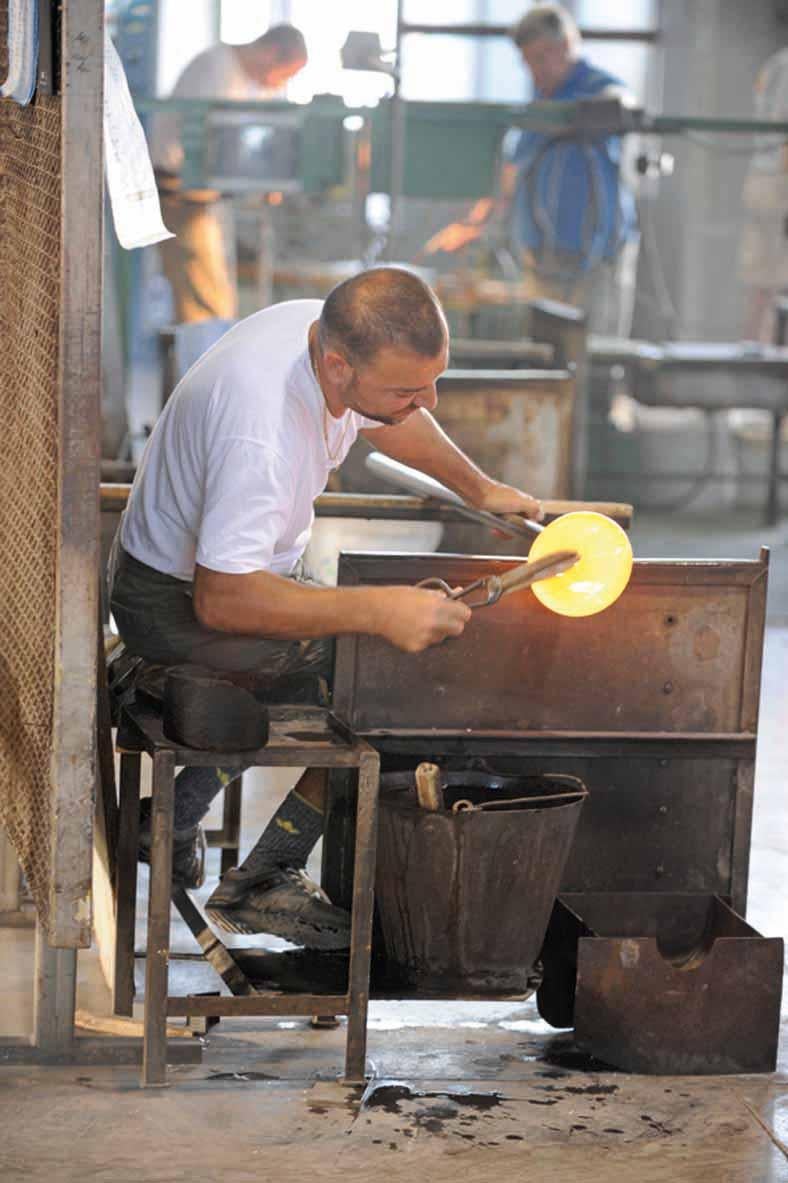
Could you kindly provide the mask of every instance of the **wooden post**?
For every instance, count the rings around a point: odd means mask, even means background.
[[[76,989],[76,949],[55,949],[50,945],[44,927],[40,923],[36,930],[35,991],[34,1002],[34,1043],[36,1048],[46,1055],[61,1055],[69,1051],[73,1044]]]
[[[172,878],[174,807],[174,755],[172,751],[162,750],[154,753],[153,764],[150,873],[144,1011],[143,1084],[148,1085],[166,1085],[168,975]]]
[[[98,611],[99,481],[100,429],[103,165],[104,3],[100,0],[68,0],[62,7],[62,102],[61,277],[59,353],[58,530],[55,653],[55,677],[51,769],[52,799],[48,937],[58,947],[88,947],[91,942],[91,890],[94,784],[95,780],[96,624]]]

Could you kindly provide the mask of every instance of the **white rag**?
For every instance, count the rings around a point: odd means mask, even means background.
[[[104,147],[105,151],[105,169],[116,235],[122,247],[128,249],[147,246],[175,236],[164,226],[146,138],[132,102],[123,66],[109,35],[105,33]]]
[[[5,82],[0,89],[0,96],[12,98],[23,106],[29,104],[35,91],[39,44],[38,15],[38,0],[8,0],[8,74]]]

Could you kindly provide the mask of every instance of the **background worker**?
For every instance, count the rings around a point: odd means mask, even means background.
[[[466,220],[447,227],[429,242],[426,249],[454,249],[479,237],[493,211],[508,220],[511,242],[523,270],[524,299],[556,299],[585,309],[592,331],[621,336],[630,335],[639,240],[633,193],[621,177],[621,137],[574,138],[524,130],[518,134],[502,168],[497,202],[489,199],[477,203]],[[511,35],[534,82],[534,100],[575,100],[603,96],[628,98],[621,82],[583,58],[580,33],[571,15],[559,4],[536,4],[515,24]]]
[[[164,222],[176,237],[160,244],[162,267],[172,289],[177,323],[184,323],[216,318],[235,319],[238,314],[237,284],[226,248],[234,233],[228,204],[219,202],[219,194],[212,190],[184,190],[179,182],[184,157],[178,113],[165,112],[154,118],[151,136],[151,154],[159,189]],[[270,28],[252,43],[237,45],[217,44],[198,55],[181,73],[170,97],[177,99],[260,101],[278,96],[287,82],[307,64],[307,49],[302,33],[290,25],[282,24]]]
[[[775,302],[779,294],[788,288],[788,143],[773,135],[759,136],[744,187],[743,200],[745,214],[739,253],[739,272],[746,294],[744,337],[769,343],[774,341]],[[755,119],[784,121],[788,119],[788,49],[782,49],[767,60],[759,73],[754,87]]]
[[[317,588],[302,581],[301,561],[313,521],[313,502],[360,432],[383,452],[444,482],[475,507],[541,517],[539,501],[484,474],[447,437],[430,413],[437,403],[436,381],[447,365],[449,331],[434,293],[416,276],[398,268],[380,268],[357,275],[336,287],[326,301],[302,300],[271,306],[241,321],[192,367],[168,401],[146,447],[122,523],[112,588],[111,609],[128,650],[161,666],[192,662],[269,685],[278,678],[305,673],[332,676],[332,637],[348,633],[375,634],[412,653],[461,634],[471,615],[468,607],[435,591],[412,587]],[[228,871],[208,902],[208,915],[229,931],[273,933],[302,944],[326,948],[345,947],[349,938],[349,914],[333,906],[303,871],[308,855],[322,833],[325,771],[310,768],[284,802],[241,867]],[[240,770],[189,768],[176,781],[174,873],[185,886],[198,885],[203,873],[200,823],[215,796]],[[150,839],[149,816],[141,818],[143,859]]]

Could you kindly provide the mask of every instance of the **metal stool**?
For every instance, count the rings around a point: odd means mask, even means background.
[[[364,1082],[378,801],[379,755],[369,744],[357,738],[326,709],[302,706],[270,708],[271,725],[268,745],[258,751],[231,754],[181,748],[164,737],[161,717],[151,706],[135,704],[122,707],[116,746],[121,754],[116,892],[117,914],[113,1006],[116,1014],[131,1015],[134,1001],[134,957],[141,757],[144,752],[152,759],[152,832],[144,1007],[143,1085],[166,1084],[167,1016],[221,1016],[347,1014],[345,1078],[350,1084]],[[218,766],[358,768],[358,777],[351,940],[347,986],[345,994],[259,992],[250,985],[228,951],[208,927],[184,891],[173,892],[171,881],[175,766]],[[203,933],[202,948],[212,948],[209,958],[229,984],[240,975],[243,996],[170,996],[167,992],[172,894],[194,934]]]

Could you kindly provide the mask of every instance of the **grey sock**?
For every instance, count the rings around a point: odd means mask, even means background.
[[[183,769],[175,779],[175,799],[174,820],[175,838],[182,838],[188,835],[206,815],[214,798],[235,779],[242,774],[243,770],[238,768],[227,769],[212,767],[189,767]],[[140,835],[143,840],[149,836],[149,820],[147,825],[143,824]]]
[[[304,867],[310,853],[323,833],[323,813],[293,790],[287,796],[271,820],[256,844],[241,866],[243,870],[255,873],[266,868],[276,866]]]

